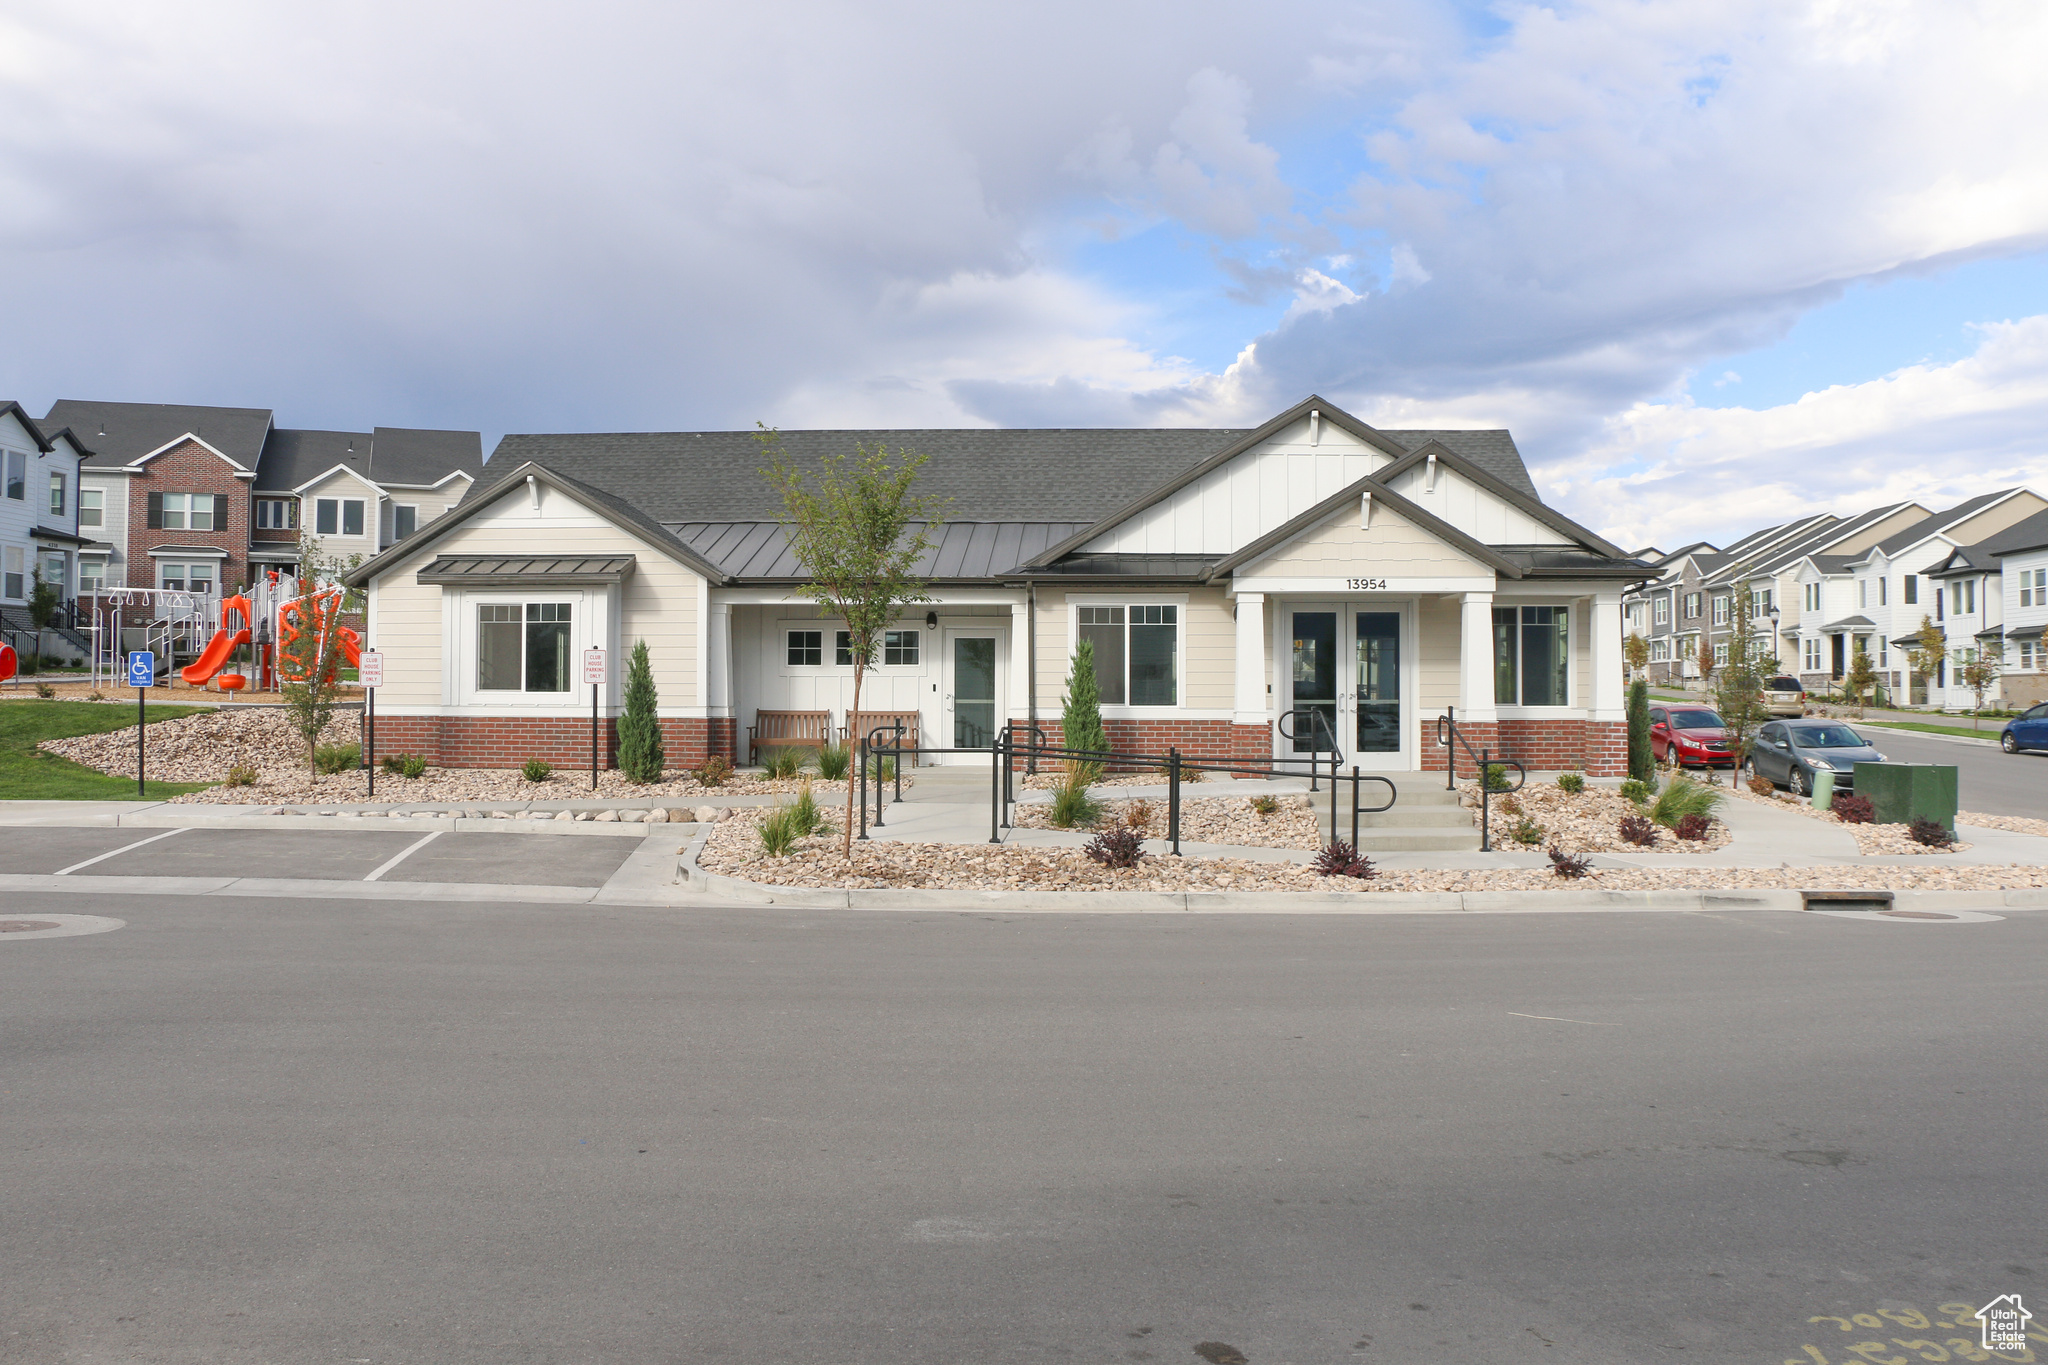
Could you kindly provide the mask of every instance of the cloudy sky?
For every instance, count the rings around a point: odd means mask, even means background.
[[[2048,8],[2035,3],[1742,0],[1467,5],[1412,2],[913,4],[357,3],[346,6],[12,0],[0,9],[0,392],[40,412],[57,397],[265,406],[288,426],[428,425],[523,431],[890,425],[1252,425],[1314,390],[1381,425],[1509,426],[1553,502],[1629,545],[1733,533],[1767,519],[1911,496],[1938,503],[2016,481],[2048,486]]]

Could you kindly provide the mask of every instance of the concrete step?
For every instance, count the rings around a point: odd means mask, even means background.
[[[1360,815],[1361,828],[1472,828],[1475,824],[1472,813],[1457,807],[1396,807],[1392,810],[1372,815]],[[1338,813],[1339,824],[1348,828],[1349,816],[1340,802]],[[1327,807],[1318,813],[1320,818],[1327,820]]]
[[[1477,829],[1456,830],[1406,829],[1368,829],[1361,827],[1357,851],[1369,855],[1375,853],[1440,851],[1476,851],[1481,847]]]

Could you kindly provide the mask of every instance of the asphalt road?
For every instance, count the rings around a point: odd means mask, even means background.
[[[1887,757],[1895,761],[1957,766],[1959,808],[1987,813],[2048,819],[2048,752],[2032,751],[2009,756],[1994,748],[1869,725],[1864,731]],[[1996,740],[2000,726],[1986,720],[1986,738]]]
[[[647,911],[611,908],[66,896],[6,911],[108,914],[130,922],[109,934],[0,943],[0,1358],[8,1362],[1055,1362],[1828,1362],[1942,1358],[1889,1343],[1959,1339],[1938,1306],[2039,1291],[2048,1260],[2042,1189],[2048,915],[1951,925],[1787,914],[1238,917]]]

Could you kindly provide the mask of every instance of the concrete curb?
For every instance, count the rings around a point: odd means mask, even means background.
[[[1553,891],[1471,892],[1140,892],[873,890],[782,887],[706,872],[696,861],[710,834],[707,829],[681,853],[682,879],[689,889],[739,903],[825,909],[991,909],[1004,911],[1411,914],[1422,913],[1538,913],[1608,911],[1691,912],[1741,910],[1804,911],[1802,890],[1723,888],[1609,891],[1578,887]],[[1893,893],[1896,909],[2048,909],[2048,888],[1999,891],[1901,891]]]

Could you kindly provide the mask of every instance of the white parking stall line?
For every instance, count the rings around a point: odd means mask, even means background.
[[[183,832],[188,827],[178,827],[115,849],[97,856],[74,864],[59,870],[53,875],[62,876],[70,874],[145,845],[162,840]]]
[[[389,872],[418,850],[439,837],[444,831],[436,830],[425,835],[380,865],[361,879],[366,882],[375,882],[380,880]]]

